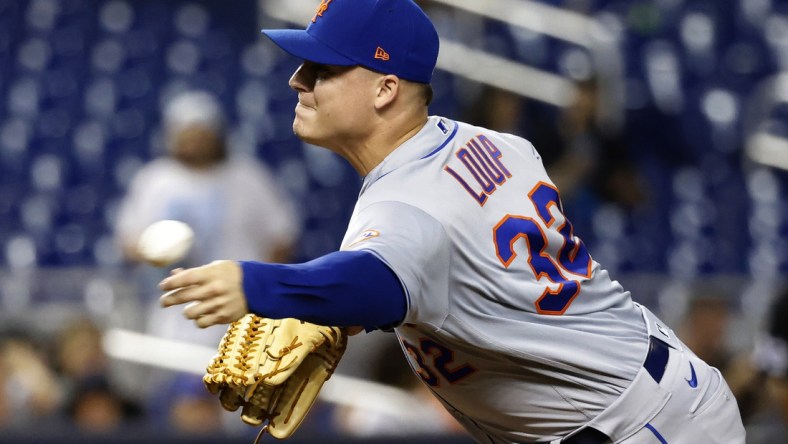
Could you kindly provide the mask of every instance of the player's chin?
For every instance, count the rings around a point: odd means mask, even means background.
[[[310,126],[302,119],[295,117],[293,124],[293,133],[303,141],[307,143],[314,144],[315,140],[314,131],[310,131]]]
[[[293,132],[296,136],[305,141],[306,141],[305,138],[307,133],[305,130],[303,123],[297,117],[294,121],[292,126]]]

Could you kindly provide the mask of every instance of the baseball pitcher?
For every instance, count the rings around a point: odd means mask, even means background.
[[[678,339],[673,331],[646,308],[633,302],[631,296],[592,256],[563,212],[559,191],[547,175],[536,147],[522,138],[427,114],[432,92],[430,84],[439,48],[439,37],[427,16],[410,0],[323,0],[305,30],[263,30],[264,34],[285,51],[304,61],[289,81],[298,96],[293,127],[299,138],[341,154],[365,178],[340,251],[297,265],[223,261],[176,272],[160,284],[163,291],[178,290],[162,299],[164,306],[189,303],[184,313],[200,327],[235,321],[249,312],[272,318],[294,318],[321,325],[395,331],[416,375],[480,443],[744,443],[744,430],[735,399],[719,371],[702,361]]]

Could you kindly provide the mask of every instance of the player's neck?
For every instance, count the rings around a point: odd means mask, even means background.
[[[418,133],[426,123],[427,117],[426,112],[422,115],[414,116],[408,119],[381,124],[369,137],[352,150],[347,150],[344,156],[360,176],[364,177],[377,166],[390,154],[401,145]]]

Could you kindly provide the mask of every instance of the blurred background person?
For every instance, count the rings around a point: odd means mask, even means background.
[[[196,232],[196,242],[187,262],[194,263],[218,257],[244,258],[251,257],[273,262],[289,262],[299,234],[299,222],[289,198],[284,194],[283,188],[267,167],[258,160],[249,156],[234,155],[226,139],[226,120],[220,104],[215,96],[203,91],[187,91],[172,98],[164,109],[163,120],[168,156],[154,160],[137,172],[124,199],[117,220],[117,233],[126,257],[132,260],[139,260],[136,243],[141,231],[151,223],[163,219],[175,219],[188,223]]]
[[[163,113],[163,122],[168,156],[156,159],[141,168],[134,177],[122,202],[117,218],[116,235],[126,259],[138,262],[137,241],[141,233],[148,225],[159,220],[172,219],[187,223],[195,232],[195,241],[191,251],[178,266],[190,266],[219,258],[259,260],[273,262],[289,262],[300,233],[299,218],[283,189],[269,170],[260,161],[248,156],[234,155],[226,137],[226,120],[220,104],[214,96],[204,91],[188,91],[175,96],[167,103]],[[156,303],[158,292],[154,284],[163,272],[147,268],[143,288],[152,298],[153,307],[147,320],[147,331],[163,337],[187,340],[215,347],[225,330],[221,328],[195,332],[177,311],[160,310]]]
[[[143,307],[142,331],[160,338],[184,341],[215,348],[226,330],[222,327],[194,330],[178,310],[162,310],[158,302],[160,294],[156,284],[169,270],[178,266],[191,266],[220,258],[247,259],[275,262],[289,262],[300,234],[300,219],[286,192],[269,169],[259,160],[251,156],[234,153],[228,142],[226,117],[218,98],[202,90],[187,90],[166,101],[162,115],[162,123],[167,150],[166,155],[155,159],[141,167],[134,176],[118,210],[115,235],[129,264],[137,264],[138,291]],[[161,269],[141,264],[137,249],[137,241],[142,231],[150,224],[162,219],[172,219],[184,222],[194,230],[194,244],[187,256],[180,262]],[[179,377],[171,371],[151,368],[144,377],[143,390],[151,396],[169,387]],[[213,420],[202,419],[205,425],[222,421],[219,411],[196,410],[217,415]],[[182,422],[181,409],[166,417]],[[201,401],[186,397],[183,401]],[[233,424],[236,430],[243,428],[238,424]]]
[[[109,374],[109,359],[102,348],[102,330],[95,322],[86,318],[77,318],[65,324],[58,332],[53,344],[55,367],[61,377],[70,385],[75,385],[84,380],[94,377]]]
[[[158,393],[151,399],[151,410],[157,422],[156,426],[171,430],[179,433],[191,435],[207,435],[214,434],[223,428],[222,419],[226,412],[216,400],[216,397],[207,391],[200,378],[195,378],[194,375],[178,374]]]
[[[51,347],[54,362],[53,366],[58,375],[60,385],[66,394],[63,410],[66,421],[84,433],[108,433],[144,419],[145,412],[138,399],[132,399],[131,394],[120,388],[110,367],[110,361],[102,346],[102,331],[99,325],[89,318],[79,317],[67,322],[57,333]]]
[[[771,303],[763,326],[757,334],[753,350],[744,353],[734,361],[730,373],[734,378],[733,392],[742,407],[742,414],[747,432],[747,444],[767,444],[788,442],[788,321],[788,287],[786,285]]]
[[[630,152],[632,148],[622,130],[607,127],[600,122],[599,111],[600,104],[598,79],[592,77],[574,82],[575,94],[567,106],[557,110],[503,89],[492,87],[482,88],[477,98],[463,111],[467,122],[503,132],[518,135],[530,141],[538,150],[551,179],[561,191],[561,197],[575,226],[582,230],[581,235],[590,232],[591,219],[602,205],[611,204],[628,212],[647,201],[646,184],[640,175]]]
[[[0,337],[0,398],[0,428],[10,428],[29,427],[44,422],[56,420],[61,408],[65,401],[66,393],[46,356],[45,351],[34,339],[24,332],[9,332]]]
[[[9,396],[7,392],[8,389],[6,384],[0,384],[0,430],[8,426],[11,420],[11,409]],[[0,365],[0,380],[7,381],[7,371],[4,365]]]
[[[730,305],[733,298],[724,290],[716,286],[700,284],[690,294],[686,312],[676,331],[683,342],[701,358],[715,367],[725,374],[733,354],[728,336],[732,317]]]
[[[142,407],[122,394],[113,387],[107,376],[103,375],[97,375],[81,379],[76,385],[71,388],[70,395],[65,407],[66,419],[82,433],[90,434],[109,433],[130,426],[144,418],[144,413]]]
[[[645,198],[642,180],[639,176],[631,157],[630,147],[623,133],[619,129],[608,128],[601,124],[599,116],[600,99],[597,79],[592,77],[576,82],[576,93],[569,105],[562,110],[557,121],[558,136],[561,146],[558,150],[560,157],[546,164],[550,177],[562,191],[563,202],[576,201],[591,194],[594,201],[611,202],[626,208],[631,208],[643,202]],[[573,204],[566,203],[567,207],[572,208]]]

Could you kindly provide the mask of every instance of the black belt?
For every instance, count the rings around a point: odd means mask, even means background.
[[[574,435],[561,441],[562,444],[607,444],[612,443],[612,440],[604,433],[590,427],[586,427]]]
[[[649,341],[649,345],[647,355],[645,360],[643,366],[656,382],[659,383],[663,376],[668,362],[670,346],[663,341],[653,336],[650,336]]]
[[[655,381],[659,383],[664,375],[665,370],[669,359],[669,350],[670,346],[663,341],[650,335],[647,355],[643,364],[643,366]],[[613,441],[605,434],[591,427],[586,427],[574,435],[560,442],[563,444],[607,444]]]

